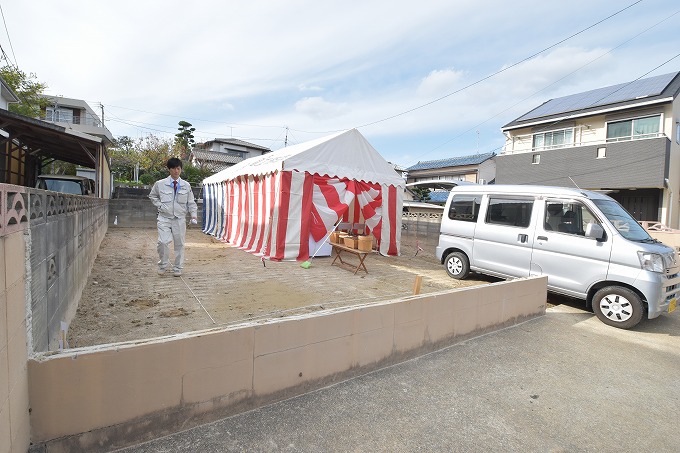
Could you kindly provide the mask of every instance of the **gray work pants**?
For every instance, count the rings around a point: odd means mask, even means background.
[[[184,257],[184,250],[186,230],[186,220],[183,218],[168,219],[159,217],[157,221],[158,237],[157,249],[159,256],[159,260],[158,264],[160,269],[166,269],[169,262],[170,241],[174,243],[174,255],[175,259],[173,269],[173,271],[180,271],[183,269]]]

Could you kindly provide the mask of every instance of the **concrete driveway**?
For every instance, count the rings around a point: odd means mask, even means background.
[[[620,330],[601,324],[591,312],[580,309],[580,302],[561,304],[549,309],[545,316],[511,328],[487,334],[407,362],[358,377],[324,389],[121,451],[132,452],[168,452],[279,451],[302,452],[341,451],[382,451],[399,452],[422,451],[470,452],[483,451],[597,452],[680,452],[680,430],[678,426],[678,409],[680,405],[680,311],[643,322],[632,331]]]

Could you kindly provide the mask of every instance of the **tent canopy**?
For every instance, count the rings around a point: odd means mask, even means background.
[[[356,129],[281,149],[275,152],[245,160],[203,180],[203,231],[233,245],[274,260],[291,259],[305,260],[327,240],[327,234],[339,221],[365,225],[364,231],[376,239],[377,248],[383,255],[398,255],[401,232],[401,212],[405,182]]]
[[[280,149],[276,151],[245,160],[205,179],[204,184],[214,183],[231,180],[241,175],[253,175],[260,176],[280,171],[295,171],[367,182],[404,187],[405,182],[394,169],[372,146],[359,131],[353,129]]]

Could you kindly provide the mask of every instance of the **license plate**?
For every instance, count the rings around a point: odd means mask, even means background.
[[[668,313],[669,313],[673,312],[676,308],[677,304],[677,300],[676,298],[672,298],[670,301],[668,309]]]

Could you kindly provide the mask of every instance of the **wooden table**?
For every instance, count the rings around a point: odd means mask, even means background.
[[[367,269],[364,263],[365,257],[373,251],[365,251],[352,248],[345,246],[340,244],[332,243],[332,248],[336,255],[331,265],[334,265],[339,259],[338,266],[344,266],[353,269],[355,276],[359,269],[363,269],[367,273],[368,273]],[[354,263],[344,261],[342,255],[343,253],[347,254],[354,255],[359,259],[359,263],[355,266]]]

